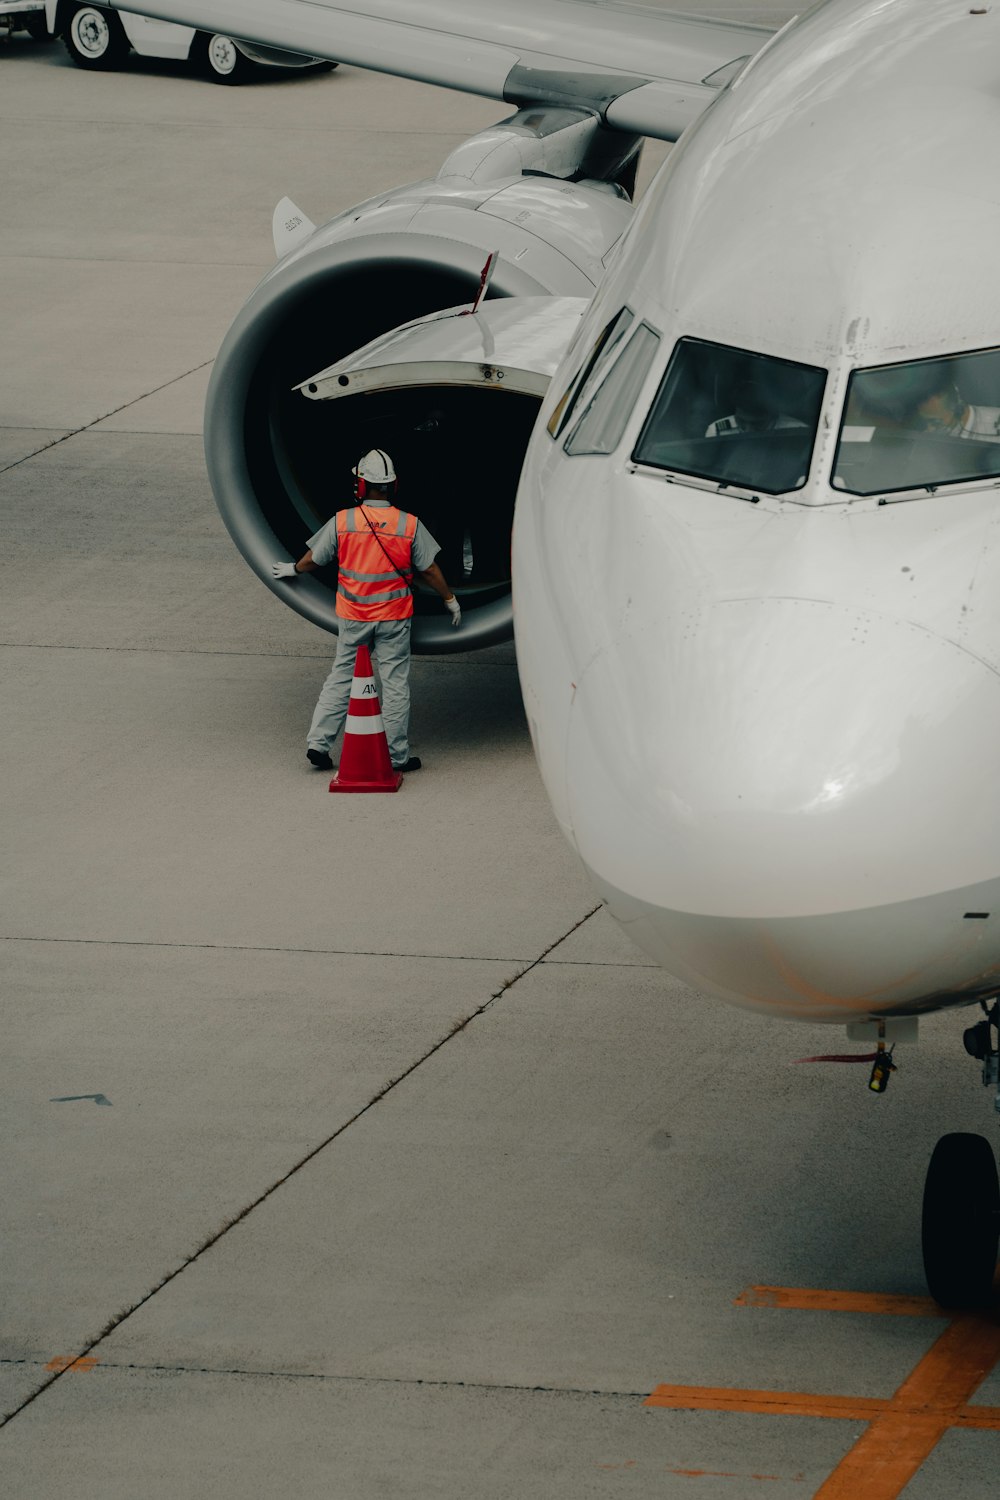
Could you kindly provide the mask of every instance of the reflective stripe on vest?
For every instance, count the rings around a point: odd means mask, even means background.
[[[417,517],[391,506],[368,506],[337,512],[337,556],[338,560],[337,613],[340,617],[364,620],[393,620],[410,618],[414,612],[411,589],[412,547],[417,525]]]

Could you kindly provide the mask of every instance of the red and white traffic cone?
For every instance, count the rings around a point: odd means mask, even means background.
[[[377,690],[373,677],[369,647],[362,645],[358,647],[339,765],[329,787],[329,792],[397,792],[404,777],[392,768]]]

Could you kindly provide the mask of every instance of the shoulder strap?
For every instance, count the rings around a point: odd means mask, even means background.
[[[401,572],[386,550],[376,529],[362,504],[356,508],[360,511],[366,522],[371,533],[390,566],[407,588],[412,590],[412,576],[408,577]]]

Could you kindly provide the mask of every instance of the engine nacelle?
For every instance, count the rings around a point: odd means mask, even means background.
[[[309,538],[334,512],[352,502],[351,467],[370,446],[390,451],[400,476],[400,504],[422,516],[439,541],[462,534],[462,514],[474,507],[479,518],[477,554],[444,545],[440,565],[463,601],[463,629],[450,630],[435,596],[416,595],[413,648],[425,652],[468,650],[511,637],[509,536],[518,477],[540,398],[523,392],[408,386],[405,390],[367,392],[329,403],[305,400],[296,386],[389,330],[428,313],[473,301],[487,255],[499,251],[490,297],[591,297],[608,253],[630,222],[633,206],[618,182],[633,168],[637,146],[615,142],[616,155],[598,164],[611,180],[564,180],[595,159],[606,135],[592,116],[562,109],[519,116],[460,146],[436,179],[397,190],[346,212],[301,240],[260,283],[234,323],[217,358],[207,400],[205,442],[210,479],[223,519],[246,560],[262,580],[308,619],[335,632],[334,577],[312,576],[307,587],[274,585],[269,565],[276,559],[302,556]],[[559,171],[560,176],[508,175],[518,161],[524,170]]]

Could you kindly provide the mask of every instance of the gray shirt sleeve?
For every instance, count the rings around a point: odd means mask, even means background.
[[[336,516],[334,516],[316,533],[308,541],[308,549],[311,551],[314,563],[318,566],[326,566],[335,558],[337,551],[337,539]]]
[[[422,572],[428,568],[440,550],[440,546],[422,523],[418,520],[412,548],[412,564],[415,571]]]

